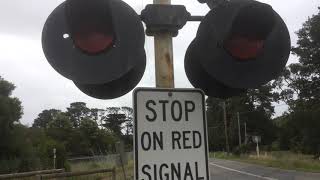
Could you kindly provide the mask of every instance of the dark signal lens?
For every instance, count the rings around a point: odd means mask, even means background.
[[[75,46],[84,52],[90,54],[94,55],[98,53],[104,52],[113,47],[116,38],[114,32],[113,21],[110,8],[107,1],[103,0],[68,0],[66,4],[66,14],[68,26],[70,31],[71,37]]]
[[[75,33],[73,38],[75,45],[83,51],[90,54],[96,54],[107,50],[113,46],[114,42],[114,37],[112,33],[110,33],[100,32],[95,30],[89,31],[88,29],[88,31],[77,33]]]
[[[270,6],[263,4],[258,5],[253,5],[242,8],[235,17],[232,23],[232,26],[227,38],[224,42],[224,48],[234,57],[238,60],[246,60],[255,58],[263,51],[264,43],[267,39],[269,35],[273,30],[275,23],[275,17],[274,12]]]
[[[227,42],[226,40],[225,46],[226,50],[234,57],[240,60],[244,60],[249,59],[256,58],[263,48],[264,41],[254,38],[250,38],[238,36],[233,36],[235,37],[231,37]]]

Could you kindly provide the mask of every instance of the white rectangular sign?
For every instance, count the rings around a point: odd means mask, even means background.
[[[193,89],[163,89],[139,88],[134,91],[134,105],[135,121],[134,126],[135,130],[134,137],[135,175],[135,180],[209,180],[208,155],[206,122],[205,107],[205,98],[204,94],[201,90]]]

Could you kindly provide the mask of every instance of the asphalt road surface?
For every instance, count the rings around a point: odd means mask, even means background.
[[[210,159],[209,164],[211,176],[211,180],[320,180],[320,173],[307,173],[295,171],[287,170],[283,170],[275,168],[264,167],[262,166],[249,164],[225,160],[215,159]]]

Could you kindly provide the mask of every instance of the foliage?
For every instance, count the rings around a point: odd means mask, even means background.
[[[10,96],[15,87],[12,83],[6,81],[0,77],[0,134],[2,138],[0,145],[0,173],[8,173],[47,169],[53,168],[53,150],[55,147],[57,155],[56,168],[70,168],[67,162],[67,158],[75,156],[92,156],[97,154],[102,155],[115,151],[115,143],[121,139],[125,141],[127,150],[132,150],[132,132],[133,110],[129,107],[109,107],[105,109],[88,108],[84,102],[72,102],[65,112],[55,109],[42,110],[34,121],[32,127],[25,127],[18,122],[22,115],[22,109],[21,102],[16,98]],[[125,129],[124,133],[121,129]]]
[[[25,131],[25,127],[19,124],[19,120],[23,114],[22,109],[21,103],[18,98],[11,97],[12,91],[16,88],[13,84],[7,81],[0,77],[0,134],[1,138],[0,147],[0,172],[20,171],[32,169],[38,162],[32,160],[35,155],[33,147],[24,139],[26,133]]]
[[[56,119],[57,119],[57,117],[61,112],[60,110],[52,109],[48,110],[46,110],[42,111],[34,121],[33,126],[33,127],[42,128],[48,128],[49,123],[50,123]]]
[[[281,99],[289,105],[289,112],[278,118],[278,127],[280,128],[279,135],[279,144],[281,149],[314,154],[316,157],[320,157],[320,135],[319,131],[320,127],[319,121],[320,117],[320,39],[320,11],[318,14],[313,16],[306,21],[301,29],[297,33],[298,37],[297,46],[292,48],[292,53],[299,58],[299,62],[294,64],[289,65],[282,75],[277,81],[277,88],[282,91]]]
[[[36,149],[33,147],[30,139],[26,138],[28,134],[27,128],[21,125],[14,125],[12,129],[6,137],[5,142],[1,141],[0,160],[0,173],[19,172],[29,171],[37,169],[40,163],[36,153]]]
[[[133,134],[133,109],[130,107],[121,107],[121,111],[125,114],[126,120],[125,125],[126,133],[125,133],[126,135]]]
[[[0,136],[4,139],[5,139],[12,129],[15,123],[19,123],[19,120],[23,114],[22,109],[21,103],[19,99],[14,97],[11,97],[12,92],[15,88],[15,86],[11,83],[5,80],[0,76]],[[0,147],[1,149],[1,144]]]
[[[233,150],[233,154],[239,156],[243,154],[247,154],[251,152],[252,148],[251,146],[250,148],[250,145],[241,144],[243,145],[234,148]]]
[[[126,133],[133,132],[129,122],[132,122],[133,109],[129,107],[124,107],[120,108],[116,107],[111,107],[104,109],[88,108],[84,102],[74,102],[76,103],[71,103],[66,112],[63,112],[59,110],[51,109],[42,111],[34,121],[33,127],[44,129],[45,134],[50,138],[63,144],[69,156],[90,156],[98,154],[105,154],[114,151],[114,145],[120,138],[129,143],[127,148],[132,149],[132,138],[122,135],[123,124],[126,123]]]
[[[67,162],[67,155],[66,150],[63,144],[50,138],[47,138],[47,139],[40,144],[39,143],[38,150],[38,156],[40,157],[41,163],[41,169],[51,169],[54,167],[53,162],[53,149],[56,149],[56,168],[64,168],[68,167]]]
[[[237,97],[233,97],[225,100],[226,106],[226,114],[228,134],[229,143],[231,148],[232,149],[237,147],[239,143],[238,140],[238,124],[237,113],[239,113],[242,139],[243,141],[245,139],[244,134],[244,124],[246,121],[247,127],[247,135],[257,135],[262,136],[262,144],[271,144],[275,140],[276,128],[271,118],[274,113],[274,106],[272,106],[272,102],[278,101],[278,93],[272,92],[273,86],[272,84],[268,84],[258,89],[250,90],[242,95]],[[209,143],[209,149],[215,151],[220,151],[225,150],[225,140],[224,125],[222,104],[223,100],[210,97],[206,100],[207,106],[208,129]]]
[[[316,109],[304,110],[297,110],[293,112],[287,117],[287,121],[281,126],[282,130],[279,138],[283,149],[290,149],[295,151],[304,153],[311,154],[319,155],[320,149],[320,123],[319,119],[320,115],[320,108]]]
[[[121,125],[126,121],[125,116],[124,114],[109,114],[103,119],[105,123],[104,122],[103,126],[108,129],[116,135],[119,136],[123,133],[121,131],[122,129]]]
[[[86,103],[82,102],[73,102],[75,103],[71,103],[69,108],[67,108],[67,115],[69,116],[73,126],[74,127],[76,128],[80,126],[81,122],[83,119],[88,117],[89,115],[89,108],[86,107]]]

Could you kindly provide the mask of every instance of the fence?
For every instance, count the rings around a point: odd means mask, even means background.
[[[112,174],[112,180],[116,180],[116,169],[114,168],[110,169],[106,169],[96,170],[89,171],[75,172],[68,172],[52,174],[40,175],[36,176],[38,177],[38,180],[50,179],[59,178],[70,177],[81,176],[94,174],[103,173],[107,173],[111,172]]]
[[[79,163],[89,161],[102,161],[107,162],[111,165],[116,165],[120,163],[119,160],[120,159],[119,156],[121,155],[117,154],[109,154],[111,155],[101,156],[94,156],[84,157],[80,157],[69,159],[67,160],[71,163]],[[126,156],[125,158],[130,161],[131,160],[133,159],[133,152],[126,152],[125,155]]]
[[[6,179],[23,178],[30,177],[39,175],[43,174],[47,174],[62,173],[64,172],[64,169],[55,169],[51,170],[48,170],[36,171],[20,173],[8,174],[0,175],[0,179]]]

